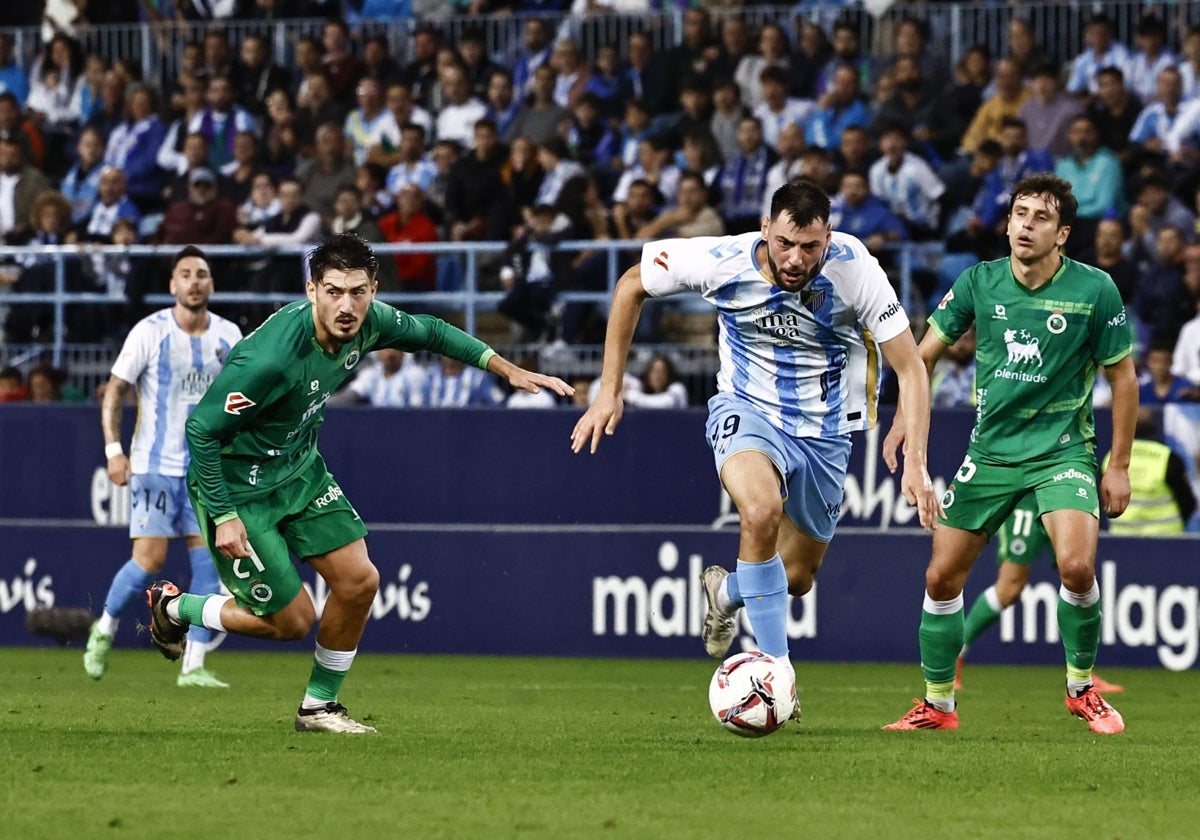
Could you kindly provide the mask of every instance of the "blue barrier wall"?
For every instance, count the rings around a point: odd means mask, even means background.
[[[732,563],[737,538],[703,439],[703,411],[631,413],[596,457],[571,456],[567,440],[576,412],[340,410],[330,412],[321,447],[331,468],[372,529],[368,544],[384,581],[362,648],[371,651],[610,656],[701,657],[699,569],[710,563]],[[98,611],[112,573],[128,555],[127,501],[104,476],[96,407],[0,407],[0,644],[39,644],[23,630],[25,612],[38,606],[75,605]],[[858,438],[842,523],[814,592],[792,606],[793,653],[801,659],[917,662],[916,632],[930,538],[911,525],[911,514],[878,459],[878,434]],[[1197,659],[1200,601],[1200,543],[1192,538],[1150,541],[1102,537],[1099,569],[1105,612],[1102,663],[1190,669]],[[972,652],[974,662],[1061,663],[1053,607],[1057,585],[1048,564],[1039,565],[1024,600]],[[955,413],[934,419],[933,471],[942,483],[957,467],[972,415]],[[993,580],[991,556],[980,561],[967,586],[970,599]],[[186,580],[185,552],[175,545],[167,573]],[[125,620],[119,643],[147,646]],[[255,647],[250,640],[230,640],[230,648]]]

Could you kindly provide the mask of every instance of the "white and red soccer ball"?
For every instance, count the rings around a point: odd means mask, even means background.
[[[760,737],[778,730],[789,720],[798,705],[793,671],[790,665],[757,650],[735,654],[725,659],[713,675],[709,688],[710,707],[716,719],[726,729],[743,737]]]

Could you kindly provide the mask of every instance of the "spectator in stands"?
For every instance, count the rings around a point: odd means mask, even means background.
[[[983,141],[967,161],[960,159],[940,169],[939,176],[947,188],[940,201],[946,212],[942,224],[943,235],[948,251],[973,254],[980,260],[998,259],[1008,253],[1004,233],[1006,225],[997,219],[1007,220],[1007,203],[1003,211],[997,212],[996,199],[992,192],[997,187],[993,177],[1003,156],[1003,150],[997,141],[988,139]]]
[[[15,97],[18,107],[23,107],[28,97],[30,88],[28,76],[25,71],[15,59],[13,35],[8,32],[0,32],[0,93],[10,93]]]
[[[228,76],[217,75],[208,80],[206,94],[206,107],[193,116],[188,126],[188,132],[202,134],[208,143],[209,151],[209,165],[216,168],[222,167],[232,159],[234,138],[238,132],[258,133],[258,123],[252,115],[233,101],[233,89]]]
[[[671,206],[676,203],[679,179],[681,172],[679,168],[673,161],[670,147],[666,137],[659,135],[653,135],[642,140],[638,147],[638,159],[636,164],[623,172],[612,194],[612,200],[617,203],[625,199],[629,185],[636,180],[644,180],[653,185],[665,205]]]
[[[787,36],[782,27],[776,24],[768,23],[763,26],[759,33],[756,53],[745,55],[739,63],[734,75],[734,80],[739,88],[741,101],[751,110],[755,110],[762,103],[764,94],[761,83],[762,71],[769,67],[776,67],[783,70],[785,90],[787,82],[787,72],[789,65],[789,46]]]
[[[717,142],[723,160],[728,160],[738,153],[737,135],[740,122],[748,113],[741,100],[740,87],[730,79],[717,83],[713,93],[713,112],[710,123],[710,129]]]
[[[498,136],[502,143],[509,144],[516,139],[519,119],[522,109],[521,102],[515,99],[512,77],[508,71],[501,68],[493,71],[487,80],[485,101],[487,118],[496,123]]]
[[[28,399],[28,392],[23,375],[17,367],[7,366],[0,370],[0,403],[19,402]]]
[[[790,57],[788,72],[788,95],[800,99],[817,100],[824,91],[818,87],[819,76],[833,54],[833,48],[824,30],[818,22],[796,15],[794,21],[797,48]]]
[[[1062,91],[1057,67],[1052,64],[1045,63],[1037,66],[1034,71],[1030,86],[1031,96],[1027,98],[1018,111],[1018,117],[1027,125],[1029,149],[1046,149],[1056,160],[1070,154],[1072,149],[1068,136],[1071,121],[1085,109],[1081,100]]]
[[[733,234],[748,232],[761,226],[761,208],[765,194],[768,173],[778,158],[777,154],[764,142],[761,123],[756,117],[747,116],[740,121],[738,131],[738,153],[726,159],[716,180],[721,200],[721,212],[728,233]]]
[[[346,155],[345,137],[338,125],[330,123],[318,128],[315,156],[297,166],[295,177],[302,187],[304,204],[319,214],[321,218],[328,220],[333,217],[333,201],[339,187],[355,182],[355,168],[352,162]]]
[[[379,34],[367,37],[363,44],[363,72],[362,79],[371,79],[379,83],[381,91],[386,91],[389,86],[401,80],[401,69],[390,53],[390,47],[386,36]]]
[[[1030,21],[1023,17],[1014,14],[1009,20],[1007,27],[1008,48],[1005,58],[1014,61],[1021,70],[1022,78],[1028,81],[1032,79],[1038,69],[1045,66],[1049,60],[1042,47],[1037,43]]]
[[[198,83],[206,90],[207,78],[203,70],[203,54],[202,45],[195,41],[190,41],[183,44],[180,50],[179,61],[173,80],[168,78],[164,80],[164,88],[167,92],[166,98],[169,105],[173,110],[177,111],[183,108],[182,96],[183,92],[182,86],[185,81],[193,81]]]
[[[1099,131],[1100,144],[1117,154],[1123,162],[1129,159],[1129,135],[1141,110],[1141,101],[1124,85],[1124,75],[1119,68],[1107,67],[1096,71],[1097,94],[1086,110],[1094,119]]]
[[[563,138],[555,136],[538,145],[538,163],[545,174],[543,178],[534,202],[535,206],[540,205],[551,206],[557,201],[559,193],[567,182],[573,178],[581,177],[586,174],[582,166],[571,158],[566,142]]]
[[[86,124],[100,107],[101,99],[101,86],[108,67],[105,58],[97,53],[90,53],[84,59],[82,72],[75,81],[72,90],[70,110],[75,120],[81,124]]]
[[[506,397],[504,402],[505,408],[516,409],[551,409],[556,407],[558,403],[554,394],[547,389],[542,389],[536,394],[521,390],[515,390]],[[540,372],[538,357],[536,353],[528,353],[519,358],[519,365],[528,371]]]
[[[393,119],[390,111],[385,108],[383,90],[378,81],[370,78],[365,78],[359,81],[355,94],[359,105],[346,116],[343,131],[353,149],[352,155],[355,166],[360,165],[367,160],[369,149],[383,144],[384,132]]]
[[[962,138],[960,145],[962,152],[973,154],[984,140],[998,141],[1005,118],[1016,118],[1021,106],[1030,95],[1024,84],[1019,66],[1013,61],[1003,59],[997,63],[995,75],[995,94],[982,103]]]
[[[1054,170],[1054,159],[1044,150],[1028,148],[1027,140],[1028,132],[1025,123],[1018,118],[1006,117],[1001,121],[998,138],[1002,154],[997,165],[985,179],[983,187],[985,194],[978,209],[978,214],[981,224],[1001,235],[1007,219],[1012,188],[1019,181],[1030,175]]]
[[[842,130],[837,147],[831,156],[832,163],[835,169],[839,171],[854,169],[866,172],[875,159],[874,151],[871,144],[869,134],[865,128],[851,126]]]
[[[1182,231],[1175,226],[1167,225],[1159,228],[1155,236],[1157,259],[1141,271],[1132,304],[1140,325],[1150,341],[1160,340],[1174,343],[1180,326],[1175,320],[1174,302],[1183,284],[1185,243]]]
[[[198,168],[189,172],[187,197],[170,203],[158,234],[158,239],[163,244],[183,245],[187,244],[206,245],[230,244],[237,224],[236,209],[227,199],[220,197],[217,188],[217,178],[211,169]]]
[[[260,119],[266,116],[266,99],[272,90],[289,88],[289,73],[271,60],[267,41],[262,35],[252,32],[243,38],[239,51],[239,58],[232,70],[231,76],[237,103],[244,109]]]
[[[430,156],[435,168],[435,174],[426,193],[426,210],[439,227],[439,236],[444,239],[448,236],[448,230],[445,224],[445,208],[450,172],[462,153],[461,145],[453,141],[439,140],[434,146]]]
[[[604,172],[611,172],[611,160],[617,155],[618,140],[609,123],[601,119],[598,102],[592,94],[585,93],[577,100],[572,108],[573,121],[566,138],[569,150],[574,159],[591,172],[598,166]]]
[[[563,108],[571,110],[585,90],[590,79],[590,72],[581,55],[577,44],[569,39],[561,39],[554,44],[549,63],[556,73],[554,101]]]
[[[629,186],[625,200],[613,204],[613,221],[618,239],[634,239],[637,231],[651,223],[658,214],[656,209],[662,202],[662,198],[653,184],[642,179],[635,179]]]
[[[878,256],[886,244],[905,241],[909,238],[906,227],[881,199],[870,193],[867,174],[858,170],[847,170],[841,173],[838,193],[832,198],[830,222],[836,230],[844,231],[860,239],[870,251]]]
[[[652,409],[675,409],[686,408],[688,404],[688,396],[686,387],[680,378],[674,364],[669,357],[663,354],[655,354],[648,361],[640,378],[633,381],[637,384],[623,391],[623,398],[626,404],[639,408]]]
[[[1147,349],[1145,357],[1144,371],[1139,380],[1139,406],[1161,406],[1165,404],[1189,400],[1193,393],[1193,386],[1187,379],[1172,372],[1172,366],[1174,343],[1161,338],[1151,342]]]
[[[39,364],[30,371],[28,378],[28,398],[31,403],[47,404],[61,401],[63,397],[63,387],[67,378],[66,371],[47,364]]]
[[[195,169],[208,168],[208,144],[202,134],[188,134],[185,139],[181,158],[183,166],[182,172],[173,178],[165,190],[166,202],[168,206],[173,202],[187,199],[189,188],[189,176]],[[216,176],[219,189],[222,179],[218,172]]]
[[[362,76],[363,65],[350,51],[350,32],[345,22],[337,18],[330,18],[325,23],[322,30],[322,44],[324,51],[320,61],[330,82],[333,99],[345,105],[349,104],[358,79]]]
[[[462,362],[443,356],[438,364],[429,371],[425,389],[424,405],[435,408],[500,405],[504,399],[503,393],[495,383],[494,378],[478,368],[466,367]]]
[[[123,219],[131,221],[136,224],[141,220],[142,214],[128,193],[126,180],[123,170],[114,166],[105,165],[101,173],[98,184],[97,200],[87,221],[80,234],[81,239],[94,242],[106,242],[111,239],[113,228],[117,221]]]
[[[72,205],[72,226],[78,225],[88,218],[97,199],[104,147],[99,134],[95,129],[85,128],[80,133],[77,141],[75,162],[63,179],[60,189]]]
[[[894,37],[894,50],[889,60],[890,66],[894,66],[900,61],[906,59],[915,62],[921,78],[927,80],[943,79],[947,77],[945,62],[934,50],[929,49],[929,34],[925,23],[915,18],[905,16],[896,27]]]
[[[770,216],[770,203],[775,191],[793,178],[800,176],[805,148],[804,137],[804,129],[798,124],[788,124],[781,129],[775,149],[779,158],[768,171],[763,196],[762,211],[761,215]]]
[[[40,163],[45,156],[40,132],[31,120],[23,117],[14,95],[10,92],[0,93],[0,139],[6,139],[15,142],[21,146],[24,160],[40,169]]]
[[[830,151],[836,148],[844,130],[849,127],[862,127],[870,123],[871,113],[861,95],[859,75],[853,66],[845,64],[834,70],[829,88],[819,98],[816,111],[807,123],[805,138],[808,144]]]
[[[664,211],[636,229],[634,238],[647,240],[672,237],[689,238],[700,236],[721,236],[725,234],[725,225],[719,213],[708,203],[709,192],[701,173],[690,171],[682,174],[679,181],[677,206]]]
[[[569,129],[571,121],[571,113],[554,101],[554,91],[556,79],[555,71],[548,65],[541,65],[534,72],[531,94],[522,112],[518,118],[514,133],[518,136],[526,137],[539,145],[555,137],[564,137]]]
[[[693,171],[701,174],[707,186],[711,188],[720,170],[722,159],[715,139],[706,126],[684,135],[682,143],[682,147],[675,157],[677,166],[684,172]],[[784,134],[795,134],[788,129]]]
[[[1099,87],[1096,75],[1099,70],[1110,67],[1121,70],[1123,74],[1129,68],[1131,57],[1128,47],[1114,39],[1111,22],[1105,14],[1096,14],[1088,20],[1084,32],[1085,50],[1071,61],[1069,77],[1066,88],[1069,93],[1079,96],[1099,93]]]
[[[1180,300],[1190,299],[1192,317],[1182,323],[1174,347],[1171,370],[1174,375],[1185,378],[1194,386],[1200,386],[1200,246],[1190,246],[1185,254],[1185,269],[1183,281],[1183,291],[1187,297]],[[1194,399],[1200,399],[1200,389],[1192,393]]]
[[[318,241],[324,227],[321,215],[305,204],[305,194],[299,181],[293,178],[282,179],[277,190],[280,207],[279,213],[269,218],[255,229],[238,228],[234,232],[233,239],[239,245],[274,247],[312,244]],[[298,275],[294,271],[290,276],[294,278]]]
[[[504,69],[489,57],[487,52],[486,33],[481,27],[469,27],[460,34],[457,45],[459,56],[473,96],[482,100],[486,99],[489,80],[494,72]]]
[[[550,24],[542,18],[525,19],[522,30],[523,44],[512,64],[513,80],[514,87],[520,98],[533,92],[535,71],[549,62],[553,47]]]
[[[1127,306],[1131,305],[1137,286],[1139,270],[1137,264],[1126,256],[1126,229],[1122,220],[1115,218],[1105,218],[1098,223],[1093,241],[1085,244],[1078,252],[1079,261],[1102,269],[1111,276],[1121,295],[1123,301]]]
[[[1184,83],[1184,99],[1189,101],[1200,95],[1200,86],[1198,82],[1200,78],[1200,25],[1191,25],[1187,30],[1182,39],[1181,56],[1178,64]]]
[[[366,403],[373,407],[399,408],[404,407],[419,407],[425,405],[427,372],[412,356],[394,348],[383,348],[371,354],[374,363],[361,365],[357,374],[344,391],[331,401],[347,403],[352,402]]]
[[[411,184],[420,188],[424,194],[428,192],[437,174],[437,169],[426,150],[426,131],[419,125],[410,122],[401,128],[399,144],[394,158],[395,162],[388,172],[386,180],[386,190],[393,195],[405,186]]]
[[[451,167],[446,197],[446,210],[451,240],[456,242],[505,239],[507,235],[502,208],[497,204],[505,199],[501,170],[508,157],[508,149],[498,143],[495,123],[484,117],[476,123],[473,136],[473,147]]]
[[[219,170],[218,185],[222,195],[236,205],[240,205],[249,195],[253,177],[262,170],[257,136],[249,132],[240,132],[235,137],[233,151],[234,158]]]
[[[763,140],[771,149],[777,149],[780,130],[787,124],[807,125],[817,111],[816,101],[810,99],[801,99],[788,96],[787,79],[787,72],[778,66],[767,66],[762,71],[760,77],[760,103],[752,110],[763,128]]]
[[[40,170],[26,163],[22,145],[13,138],[0,136],[0,236],[7,242],[28,234],[30,212],[37,196],[51,186]]]
[[[270,218],[281,213],[281,206],[278,200],[276,182],[269,173],[259,172],[252,180],[250,193],[243,203],[236,208],[237,226],[245,228],[256,228],[262,226]]]
[[[1099,130],[1093,117],[1085,113],[1072,119],[1068,133],[1068,140],[1072,150],[1069,156],[1057,159],[1054,173],[1071,183],[1079,206],[1072,232],[1083,242],[1089,241],[1094,235],[1096,223],[1108,214],[1124,212],[1126,206],[1121,165],[1114,152],[1101,147]]]
[[[266,112],[263,137],[263,163],[269,171],[277,175],[292,173],[296,167],[299,151],[299,140],[295,125],[296,111],[291,95],[287,90],[280,88],[270,92],[266,99]]]
[[[504,215],[504,228],[508,234],[503,239],[509,239],[513,228],[523,223],[525,210],[533,207],[544,174],[538,162],[537,147],[527,138],[519,137],[511,144],[507,161],[501,166],[501,176],[504,187],[504,199],[500,206],[507,211]]]
[[[100,104],[85,125],[99,129],[106,142],[110,132],[124,120],[124,99],[127,80],[114,68],[106,71],[100,87]]]
[[[1176,67],[1180,59],[1166,46],[1167,36],[1166,26],[1160,18],[1152,14],[1144,14],[1138,23],[1135,35],[1137,46],[1130,59],[1127,69],[1126,83],[1130,90],[1144,103],[1148,103],[1154,99],[1157,92],[1159,75],[1164,69]]]
[[[619,120],[622,110],[620,66],[620,57],[617,48],[611,44],[604,44],[597,49],[595,61],[584,91],[595,98],[600,117],[603,121],[612,122]]]
[[[910,58],[900,58],[889,71],[894,83],[894,92],[878,106],[869,129],[881,139],[885,129],[891,126],[902,127],[906,136],[912,140],[914,150],[920,149],[923,154],[932,158],[934,154],[933,143],[937,126],[953,124],[940,109],[940,102],[922,76],[917,62]],[[962,136],[959,129],[949,143],[950,151],[956,148]],[[886,90],[886,85],[880,84],[880,90]],[[946,144],[942,142],[944,152]]]
[[[471,144],[476,123],[487,115],[487,106],[472,94],[472,90],[463,68],[458,65],[452,65],[441,71],[439,78],[444,104],[436,119],[436,131],[438,139],[454,141],[466,149]]]
[[[415,101],[427,108],[433,89],[437,83],[437,71],[436,58],[441,42],[441,33],[432,24],[424,23],[414,29],[409,55],[410,59],[402,71],[402,80],[409,88]]]
[[[298,95],[296,116],[294,123],[299,158],[308,159],[315,156],[316,136],[320,126],[331,124],[339,128],[343,124],[347,110],[339,103],[333,99],[329,81],[323,71],[311,74],[306,77],[306,94],[302,97]]]
[[[496,308],[512,322],[517,339],[524,342],[534,342],[551,337],[553,326],[551,311],[555,297],[567,281],[568,267],[572,254],[556,249],[557,242],[569,237],[570,221],[549,205],[538,205],[527,215],[525,227],[506,249],[500,274],[501,285],[507,293]]]
[[[360,193],[356,186],[346,185],[339,189],[335,197],[334,208],[335,212],[329,229],[333,234],[354,233],[369,243],[382,243],[386,240],[376,221],[363,212]],[[380,259],[376,279],[380,291],[397,291],[399,286],[394,260]]]
[[[612,170],[618,174],[637,163],[639,143],[652,135],[651,126],[652,116],[642,101],[634,99],[626,102],[624,119],[618,128],[618,153],[611,163]]]
[[[434,122],[432,115],[414,101],[412,89],[407,83],[397,82],[387,88],[385,94],[385,103],[390,115],[382,130],[382,139],[379,146],[371,149],[368,153],[368,160],[390,168],[400,159],[394,156],[401,142],[401,130],[405,125],[414,124],[421,126],[427,138],[433,130]]]
[[[862,50],[859,27],[856,21],[849,17],[840,17],[834,24],[832,30],[832,55],[818,74],[816,87],[818,99],[833,89],[835,71],[841,66],[848,65],[854,70],[858,79],[860,92],[868,93],[872,90],[878,73],[874,58]]]
[[[156,96],[150,88],[140,85],[132,85],[129,90],[127,98],[126,120],[115,128],[109,136],[104,155],[104,165],[117,168],[123,173],[129,197],[142,214],[161,209],[163,182],[157,159],[167,131],[157,113]]]
[[[367,163],[356,169],[355,186],[359,191],[363,212],[368,217],[376,220],[392,210],[394,206],[394,196],[386,190],[387,170],[377,164]]]
[[[931,405],[940,408],[952,408],[976,405],[976,329],[973,324],[961,337],[949,346],[935,365],[931,378]]]
[[[386,241],[390,243],[428,243],[440,241],[437,226],[425,210],[425,194],[416,184],[407,184],[396,193],[396,210],[379,220],[379,227]],[[437,283],[437,263],[435,255],[428,253],[400,253],[393,255],[400,290],[408,292],[423,291],[435,291]]]
[[[1182,105],[1182,77],[1177,67],[1168,65],[1159,72],[1153,97],[1145,98],[1147,103],[1140,112],[1130,131],[1128,138],[1131,147],[1129,158],[1134,165],[1144,162],[1154,163],[1160,166],[1166,165],[1168,157],[1173,151],[1178,151],[1182,143],[1171,139],[1174,127],[1181,122],[1180,117],[1184,112]]]
[[[157,153],[156,161],[159,168],[171,176],[178,176],[186,173],[190,167],[189,162],[184,152],[184,147],[188,133],[188,127],[192,119],[204,109],[206,88],[202,83],[192,78],[181,80],[183,95],[183,112],[168,128]],[[201,164],[207,166],[207,142],[204,143],[205,157]]]
[[[630,34],[626,44],[627,56],[625,65],[621,71],[621,100],[627,102],[634,100],[641,101],[649,114],[654,115],[667,112],[675,105],[662,56],[655,54],[650,36],[642,31]]]
[[[205,28],[202,49],[203,56],[201,65],[196,70],[197,76],[207,82],[218,76],[230,77],[234,71],[233,56],[228,35],[222,26],[214,26]]]
[[[65,172],[68,164],[68,144],[79,122],[78,115],[70,108],[72,89],[81,68],[81,60],[76,43],[65,36],[59,35],[52,38],[33,66],[31,89],[26,104],[28,114],[42,134],[46,149],[46,162],[44,168],[50,176],[57,179]]]
[[[1142,179],[1136,200],[1129,212],[1129,221],[1133,243],[1131,256],[1138,262],[1154,262],[1159,260],[1155,245],[1158,232],[1165,227],[1172,226],[1182,232],[1187,242],[1191,242],[1195,237],[1196,215],[1171,193],[1169,184],[1165,176],[1158,172],[1154,172]]]
[[[940,210],[939,201],[945,190],[945,186],[926,161],[908,150],[908,138],[903,126],[895,126],[884,129],[879,144],[881,156],[869,169],[870,192],[880,198],[905,225],[911,238],[919,241],[931,239],[938,233]]]

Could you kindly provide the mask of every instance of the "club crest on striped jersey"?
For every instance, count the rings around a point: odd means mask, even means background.
[[[224,411],[229,414],[240,415],[242,411],[258,404],[239,391],[235,391],[227,394],[224,406]]]

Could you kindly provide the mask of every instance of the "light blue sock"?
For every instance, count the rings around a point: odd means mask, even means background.
[[[725,585],[731,608],[735,609],[744,605],[738,580],[738,576],[735,571],[727,576]]]
[[[787,575],[781,558],[778,554],[766,562],[762,563],[737,562],[738,588],[753,629],[759,649],[774,657],[789,658],[789,648],[786,632],[787,610]]]
[[[192,575],[189,590],[190,595],[208,595],[220,592],[220,580],[212,559],[206,547],[201,546],[188,551]],[[215,632],[199,624],[191,624],[186,637],[192,643],[206,645],[214,638]]]
[[[154,580],[154,575],[142,569],[131,557],[120,569],[114,577],[105,600],[104,611],[115,618],[120,617],[129,604],[140,598],[144,600],[146,590]]]

